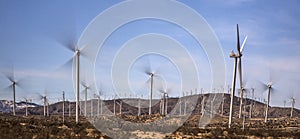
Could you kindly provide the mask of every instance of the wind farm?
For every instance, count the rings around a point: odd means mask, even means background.
[[[299,25],[295,23],[300,20],[295,14],[297,10],[283,5],[295,6],[300,2],[275,2],[270,4],[280,9],[274,16],[271,8],[261,9],[267,2],[248,1],[223,3],[187,1],[133,1],[104,1],[85,3],[80,2],[71,4],[67,1],[56,3],[46,2],[46,4],[30,2],[20,9],[17,2],[0,3],[0,46],[0,138],[175,138],[296,138],[300,135],[299,73],[300,69],[299,60]],[[253,10],[244,6],[253,4]],[[216,9],[214,14],[211,9]]]

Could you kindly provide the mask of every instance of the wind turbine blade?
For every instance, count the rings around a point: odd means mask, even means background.
[[[10,75],[4,74],[7,79],[11,82],[15,81],[14,80],[14,75]]]
[[[5,92],[10,93],[12,92],[12,85],[10,85],[2,89],[4,93]]]
[[[241,53],[240,49],[240,45],[239,32],[239,27],[237,23],[237,48],[239,55]]]
[[[149,90],[150,86],[149,88],[150,81],[150,77],[148,80],[142,83],[140,84],[142,85],[138,85],[140,86],[136,89],[134,91],[135,94],[148,94],[149,92]]]
[[[272,84],[273,85],[280,81],[280,76],[281,78],[280,72],[276,72],[275,74],[275,71],[270,69],[269,76],[269,80]]]
[[[8,65],[10,66],[6,66],[6,69],[2,71],[5,77],[11,82],[15,81],[14,75],[15,77],[14,73],[14,69],[13,65]]]
[[[66,70],[71,72],[73,66],[74,58],[71,58],[63,64],[57,68],[56,69],[55,71],[62,70]]]
[[[75,52],[77,48],[77,40],[74,38],[68,42],[65,46],[66,46],[66,49],[67,47],[70,51]]]
[[[240,87],[244,86],[243,85],[242,71],[242,67],[241,58],[240,56],[238,59],[238,67],[239,75],[240,83]]]
[[[63,40],[59,40],[58,43],[62,45],[60,46],[62,46],[68,50],[72,52],[75,52],[77,48],[77,39],[76,41],[75,37],[68,37],[70,38],[66,38]]]
[[[76,26],[73,24],[69,24],[69,26],[67,26],[64,31],[60,33],[62,34],[59,34],[54,38],[56,42],[57,41],[62,46],[68,50],[72,51],[70,52],[75,52],[75,51],[77,48],[77,39]]]
[[[245,88],[244,91],[244,93],[250,93],[251,90],[247,88]]]
[[[86,80],[82,80],[80,83],[83,87],[87,88],[88,87],[85,81]]]
[[[144,73],[148,74],[149,76],[152,72],[152,66],[148,55],[146,56],[145,57],[145,63],[143,64],[145,64],[143,68]]]
[[[31,95],[30,93],[30,98],[33,100],[40,100],[40,94],[38,93],[32,93]]]
[[[267,84],[264,83],[260,81],[258,81],[257,86],[258,84],[258,89],[259,89],[263,92],[264,92],[268,89]]]
[[[80,47],[80,55],[89,60],[93,60],[91,59],[97,55],[94,54],[98,54],[94,52],[98,50],[93,50],[92,47],[88,47],[88,45],[84,45],[81,49]]]
[[[280,93],[279,92],[279,90],[273,87],[271,89],[271,93],[274,94]]]
[[[155,76],[159,74],[162,74],[163,64],[164,63],[160,63],[160,64],[157,69],[153,72]]]
[[[240,52],[241,54],[243,51],[243,49],[247,40],[247,36],[246,36],[242,44]]]
[[[15,81],[16,86],[22,89],[26,92],[28,92],[27,88],[28,89],[35,87],[36,87],[34,83],[33,82],[32,78],[31,78],[27,76],[26,76],[24,77],[23,77]]]
[[[38,95],[38,99],[42,100],[44,97],[43,95],[39,94]]]
[[[147,84],[148,87],[150,83],[150,77],[147,81],[146,80],[144,84]]]
[[[140,73],[142,73],[144,75],[146,74],[148,76],[152,73],[153,73],[151,65],[149,58],[149,56],[147,55],[143,55],[145,56],[140,57],[136,60],[137,62],[135,63],[135,67],[137,67],[136,70],[137,71]]]
[[[162,93],[166,93],[167,92],[163,89],[158,89],[158,91]]]

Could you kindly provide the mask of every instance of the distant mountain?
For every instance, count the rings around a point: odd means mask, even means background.
[[[3,113],[7,113],[11,112],[12,108],[13,101],[12,103],[12,101],[4,100],[0,100],[0,112]]]
[[[243,114],[249,115],[250,106],[251,102],[253,104],[252,111],[252,118],[263,118],[265,113],[265,109],[266,105],[264,103],[254,100],[248,98],[244,98],[243,103],[244,101],[246,112]],[[279,117],[289,117],[291,109],[290,107],[273,107],[269,106],[269,114],[268,114],[270,118]],[[115,103],[123,102],[122,110],[122,114],[129,115],[137,115],[138,111],[137,107],[124,103],[129,100],[138,102],[138,99],[131,98],[133,99],[125,98],[127,99],[117,99]],[[40,105],[33,103],[28,103],[28,111],[29,115],[44,115],[44,107]],[[54,103],[49,105],[49,111],[50,115],[62,115],[63,109],[62,111],[63,104],[60,100],[60,102]],[[209,94],[196,94],[198,95],[186,96],[189,97],[194,97],[198,96],[197,104],[193,113],[195,115],[201,114],[201,108],[202,98],[205,96],[207,99],[209,96]],[[0,112],[5,113],[11,112],[12,108],[12,101],[0,100]],[[224,94],[224,105],[223,116],[229,116],[230,95],[228,94]],[[65,114],[69,114],[70,111],[73,116],[75,113],[75,102],[65,101]],[[96,99],[91,100],[87,100],[87,114],[90,115],[91,105],[92,104],[94,105],[93,110],[94,115],[98,112],[97,108],[98,102]],[[25,115],[25,110],[26,102],[17,102],[17,114],[21,115]],[[141,114],[146,115],[148,114],[148,108],[145,107],[149,104],[149,100],[141,99],[140,102],[142,107],[141,110]],[[169,98],[168,103],[168,112],[171,112],[172,110],[178,102],[178,98]],[[111,113],[114,111],[114,100],[105,100],[103,104]],[[234,117],[238,117],[239,107],[239,98],[235,96],[234,103],[234,114],[233,112]],[[152,113],[159,113],[160,109],[160,104],[158,103],[152,107]],[[294,108],[293,113],[293,117],[300,117],[300,110]],[[218,110],[217,109],[216,115],[222,116],[221,111],[221,104]],[[205,108],[210,106],[211,103],[205,98]],[[120,113],[119,112],[119,105],[116,104],[116,114]],[[210,112],[210,108],[206,108],[206,112]],[[80,102],[81,106],[84,106],[84,102]],[[103,111],[103,114],[108,114],[107,112]],[[222,93],[217,95],[223,95]],[[85,111],[81,111],[81,115],[82,113]],[[80,107],[83,109],[85,107]]]
[[[9,100],[0,100],[0,112],[3,113],[8,113],[12,112],[13,105],[13,101]],[[16,111],[20,110],[26,107],[26,102],[22,101],[20,102],[16,102]],[[40,105],[30,102],[27,102],[27,106],[30,107],[39,107]]]

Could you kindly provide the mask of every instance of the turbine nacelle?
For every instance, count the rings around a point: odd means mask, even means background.
[[[154,73],[150,72],[148,73],[147,73],[150,77],[151,79],[154,75]]]
[[[234,50],[231,51],[229,56],[231,57],[229,58],[235,58],[236,56],[236,54],[232,51]]]
[[[242,53],[238,53],[236,55],[233,50],[232,50],[229,55],[231,59],[232,58],[240,58],[242,55]]]
[[[77,47],[75,50],[75,55],[79,56],[80,55],[80,51]]]
[[[268,88],[272,88],[273,83],[271,82],[270,81],[267,85]]]

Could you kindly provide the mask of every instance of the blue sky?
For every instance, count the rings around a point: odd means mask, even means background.
[[[16,77],[27,80],[24,88],[28,93],[18,88],[17,99],[21,100],[24,96],[29,98],[33,94],[44,94],[45,89],[53,102],[60,98],[62,89],[67,93],[67,98],[74,100],[75,96],[72,89],[71,74],[60,67],[74,55],[60,44],[63,40],[68,40],[72,35],[78,38],[90,22],[99,14],[119,1],[94,0],[88,1],[37,1],[31,0],[27,1],[13,0],[8,1],[0,0],[0,64],[2,71],[9,63],[13,63]],[[244,77],[248,80],[246,87],[257,87],[256,81],[267,82],[270,70],[279,80],[273,85],[277,91],[271,95],[271,105],[282,106],[284,101],[292,96],[296,97],[296,107],[300,107],[299,83],[300,83],[300,46],[300,27],[299,6],[300,2],[296,0],[278,1],[238,0],[230,0],[225,2],[218,0],[206,0],[202,1],[182,0],[181,2],[192,8],[204,18],[214,31],[220,42],[224,54],[226,65],[226,84],[231,84],[233,60],[228,57],[231,50],[236,51],[236,23],[240,26],[241,42],[247,34],[248,38],[244,51],[243,64]],[[96,67],[97,84],[110,98],[111,86],[106,83],[109,78],[107,71],[112,61],[112,57],[122,45],[130,39],[140,34],[151,33],[158,33],[170,36],[186,46],[198,65],[200,82],[205,91],[210,89],[211,72],[209,68],[209,62],[202,48],[196,46],[198,45],[189,34],[177,26],[163,21],[146,19],[126,24],[114,32],[106,42],[97,59]],[[172,89],[177,91],[180,80],[174,64],[161,56],[150,56],[151,65],[155,69],[160,68],[161,64],[157,61],[167,61],[162,69],[160,73],[165,75],[164,79]],[[144,88],[147,78],[135,74],[136,69],[138,71],[146,57],[141,57],[129,72],[129,79],[133,90]],[[0,78],[0,88],[4,88],[10,84],[1,73]],[[1,91],[0,96],[4,99],[11,99],[11,92]],[[266,92],[262,93],[257,88],[256,97],[266,97]],[[146,93],[137,93],[136,95],[149,95]],[[183,91],[195,90],[192,87]],[[178,96],[178,93],[173,93],[172,96]]]

